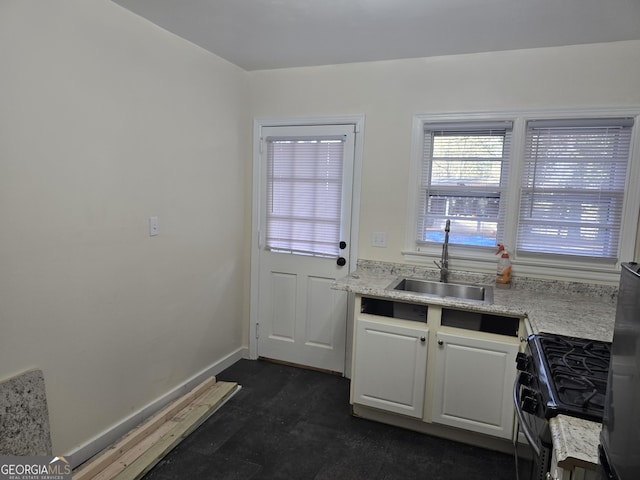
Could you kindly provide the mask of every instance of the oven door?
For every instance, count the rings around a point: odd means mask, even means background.
[[[513,396],[515,409],[517,417],[515,448],[517,480],[545,480],[550,469],[552,448],[548,422],[539,411],[540,403],[539,396],[535,390],[531,388],[531,376],[525,372],[520,372],[514,384]],[[523,379],[526,379],[527,386],[523,386]]]
[[[598,448],[599,462],[597,472],[597,480],[618,480],[618,477],[610,466],[606,453],[603,448],[601,443]]]

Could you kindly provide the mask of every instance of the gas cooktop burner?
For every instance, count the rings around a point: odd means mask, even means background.
[[[554,383],[560,399],[562,403],[577,406],[581,408],[585,408],[604,409],[604,400],[606,389],[606,381],[592,380],[582,376],[578,377],[562,373],[558,373],[553,376]]]
[[[601,422],[604,409],[610,354],[610,343],[556,335],[540,334],[533,336],[533,345],[532,350],[538,353],[534,355],[536,366],[541,382],[541,392],[546,406],[545,416],[549,418],[559,413],[563,413]]]
[[[598,376],[607,374],[609,365],[610,350],[608,344],[591,340],[574,339],[554,336],[556,337],[542,337],[540,341],[546,358],[552,369],[567,369],[579,375]]]

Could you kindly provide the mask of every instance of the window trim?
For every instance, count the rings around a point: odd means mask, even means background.
[[[640,178],[640,106],[625,108],[582,108],[453,113],[414,114],[412,129],[411,164],[405,238],[405,247],[402,254],[406,261],[430,264],[440,258],[442,246],[438,244],[417,247],[416,238],[419,184],[418,175],[423,157],[423,144],[425,124],[453,122],[512,121],[513,126],[511,142],[512,154],[508,184],[505,190],[507,197],[505,216],[504,241],[510,251],[516,276],[532,276],[565,280],[579,280],[613,284],[619,283],[620,262],[633,260],[637,241],[640,205],[640,189],[630,187],[631,179]],[[615,265],[577,258],[561,259],[555,256],[531,254],[516,255],[515,251],[520,193],[520,181],[524,164],[526,121],[540,120],[596,118],[634,117],[634,125],[631,137],[630,159],[626,183],[618,259]],[[493,251],[486,247],[472,247],[450,246],[449,251],[451,269],[490,273],[496,270],[497,261]]]

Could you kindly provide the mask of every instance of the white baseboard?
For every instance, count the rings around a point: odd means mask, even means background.
[[[249,357],[249,350],[245,347],[241,347],[233,352],[207,367],[178,386],[126,418],[110,427],[76,449],[64,455],[70,457],[72,468],[75,468],[112,444],[142,422],[174,400],[190,391],[207,378],[218,374],[241,359]]]

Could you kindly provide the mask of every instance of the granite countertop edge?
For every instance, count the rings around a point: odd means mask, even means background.
[[[568,470],[578,467],[590,470],[595,470],[598,462],[598,449],[601,427],[603,426],[599,423],[590,421],[575,417],[564,415],[559,415],[550,419],[549,423],[552,439],[553,446],[556,453],[557,462],[559,467]]]

